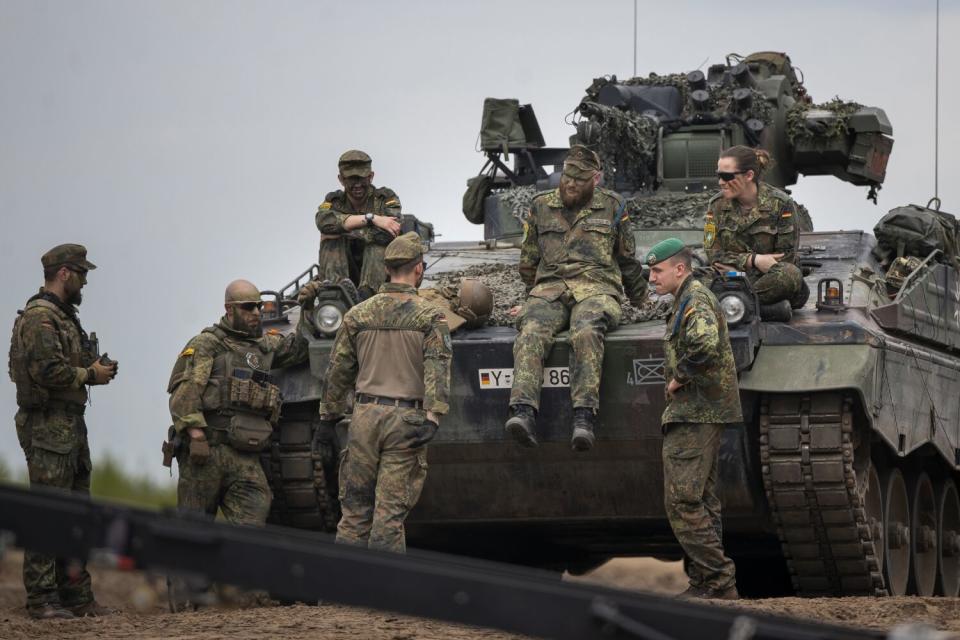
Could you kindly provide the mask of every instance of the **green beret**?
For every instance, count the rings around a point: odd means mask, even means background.
[[[356,176],[365,177],[371,174],[371,170],[372,160],[368,154],[359,150],[348,150],[340,156],[338,163],[338,167],[342,176],[347,177]]]
[[[95,265],[86,259],[87,251],[83,245],[77,244],[62,244],[51,249],[43,255],[41,259],[42,265],[45,269],[57,266],[72,266],[87,271],[95,269]]]
[[[645,260],[647,264],[652,266],[672,257],[685,248],[685,244],[678,238],[667,238],[654,245],[648,252]]]
[[[423,246],[419,234],[411,231],[395,238],[386,248],[384,256],[385,264],[390,267],[397,267],[422,257],[423,253]]]

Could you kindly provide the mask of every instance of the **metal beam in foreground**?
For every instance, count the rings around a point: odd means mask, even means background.
[[[413,551],[404,556],[333,544],[331,536],[290,529],[237,527],[182,513],[161,513],[95,502],[61,492],[0,486],[0,530],[13,532],[18,546],[63,557],[84,558],[106,554],[121,558],[137,568],[161,572],[202,575],[213,581],[266,590],[278,598],[308,602],[322,600],[560,640],[603,638],[631,638],[687,640],[715,638],[746,640],[855,640],[886,637],[881,631],[850,629],[652,595],[560,581],[559,575],[436,553]]]

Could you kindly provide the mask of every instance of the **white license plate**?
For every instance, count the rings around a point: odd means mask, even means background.
[[[480,390],[497,389],[511,389],[513,381],[513,368],[507,368],[491,369],[478,369]],[[570,375],[568,367],[546,367],[544,371],[543,388],[562,388],[570,386]]]

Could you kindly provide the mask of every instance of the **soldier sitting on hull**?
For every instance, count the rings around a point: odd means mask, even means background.
[[[299,327],[287,336],[262,332],[260,291],[246,280],[236,280],[227,287],[224,300],[225,314],[217,324],[204,330],[188,342],[175,363],[168,386],[170,411],[174,422],[173,429],[183,443],[176,451],[179,469],[178,508],[215,515],[219,507],[228,523],[263,526],[269,511],[272,495],[259,458],[260,452],[269,445],[273,428],[279,417],[281,402],[279,389],[272,383],[269,374],[271,370],[298,364],[308,358],[308,344]]]
[[[514,375],[506,430],[521,444],[532,447],[538,445],[534,431],[536,410],[539,406],[544,364],[557,333],[569,327],[571,396],[574,414],[572,448],[577,451],[588,451],[594,444],[594,426],[599,404],[599,389],[606,331],[619,325],[624,288],[629,299],[639,307],[647,297],[647,284],[636,256],[632,224],[625,214],[625,203],[618,194],[598,187],[601,177],[599,156],[585,146],[574,145],[565,161],[559,188],[535,195],[525,224],[519,269],[528,297],[522,308],[514,306],[510,314],[519,314],[517,323],[520,332],[514,346]]]
[[[766,150],[737,145],[722,151],[716,168],[720,191],[709,203],[704,228],[704,247],[715,268],[722,271],[735,270],[745,272],[752,284],[761,305],[775,308],[761,315],[786,320],[791,317],[791,308],[801,308],[810,292],[804,286],[802,273],[798,265],[799,231],[797,204],[785,193],[759,180],[771,160]]]
[[[651,266],[650,281],[659,295],[672,294],[674,299],[664,341],[664,377],[666,381],[666,407],[662,416],[664,434],[662,451],[665,511],[672,528],[688,559],[686,570],[691,584],[682,597],[737,599],[734,564],[724,553],[722,545],[721,505],[717,491],[720,440],[726,424],[742,423],[736,368],[724,315],[711,291],[691,274],[692,253],[679,239],[671,238],[654,245],[648,254],[647,263]]]
[[[389,188],[372,186],[373,175],[371,157],[360,150],[349,150],[340,157],[338,178],[344,189],[327,194],[316,215],[316,224],[321,233],[321,242],[319,254],[319,280],[337,282],[347,277],[356,283],[361,300],[372,296],[386,280],[383,256],[386,245],[398,235],[401,227],[401,204],[396,194]]]

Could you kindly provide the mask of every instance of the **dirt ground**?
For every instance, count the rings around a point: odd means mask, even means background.
[[[226,637],[259,640],[267,637],[386,640],[505,640],[523,637],[494,631],[335,605],[239,608],[222,607],[174,615],[167,612],[163,580],[142,573],[93,568],[94,589],[100,602],[120,611],[111,617],[60,621],[33,621],[26,616],[20,572],[22,555],[11,551],[0,563],[0,639],[70,638],[186,638],[203,640]],[[743,601],[734,606],[843,624],[885,629],[910,621],[923,621],[942,629],[960,633],[960,599],[902,597],[822,599],[785,598]],[[647,558],[613,560],[580,579],[616,587],[674,594],[686,587],[680,563],[667,563]]]

